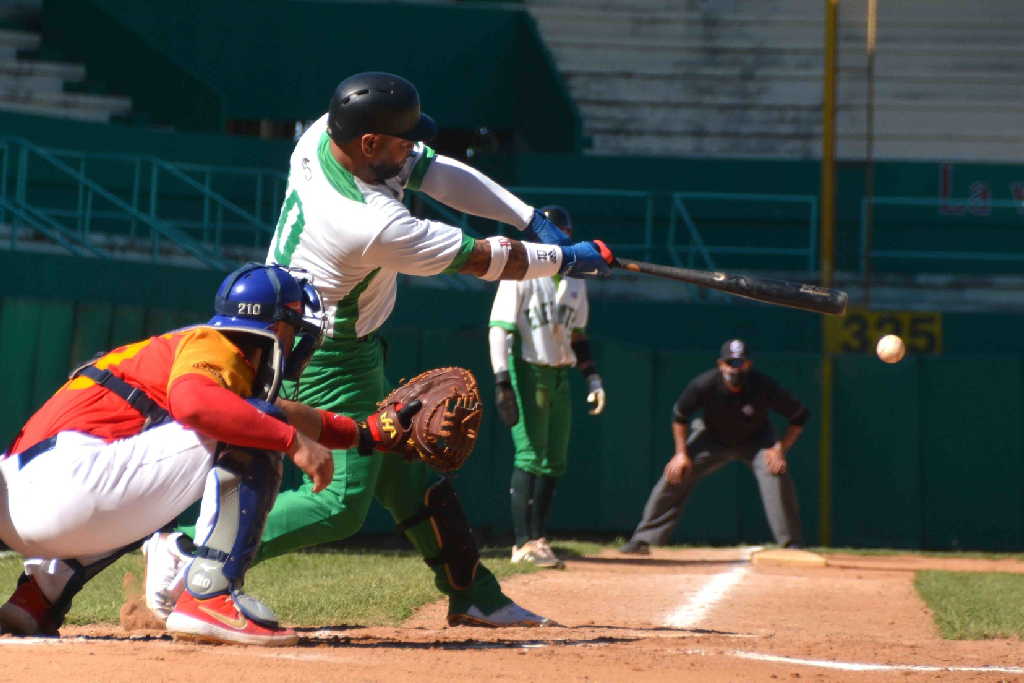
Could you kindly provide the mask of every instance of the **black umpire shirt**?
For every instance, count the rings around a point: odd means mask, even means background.
[[[699,410],[703,412],[705,427],[714,439],[727,446],[739,445],[754,437],[770,424],[768,413],[769,409],[776,411],[794,425],[804,425],[809,417],[809,411],[802,403],[770,377],[754,369],[749,370],[741,390],[737,392],[731,391],[726,385],[718,369],[714,368],[695,377],[685,388],[674,405],[673,417],[676,422],[685,423]]]

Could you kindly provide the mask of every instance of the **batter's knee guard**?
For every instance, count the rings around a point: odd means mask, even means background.
[[[215,467],[209,473],[201,505],[194,556],[186,574],[186,587],[193,596],[201,599],[228,592],[235,592],[236,602],[240,597],[239,608],[256,621],[276,621],[268,609],[256,600],[247,600],[239,591],[246,572],[254,559],[268,514],[276,497],[282,476],[283,453],[227,446],[219,453]]]
[[[442,567],[449,584],[455,590],[466,590],[473,584],[480,562],[480,556],[467,519],[450,480],[445,478],[428,488],[424,496],[424,508],[417,514],[397,525],[400,531],[404,531],[426,520],[430,523],[441,554],[433,558],[425,558],[425,562],[433,568]]]

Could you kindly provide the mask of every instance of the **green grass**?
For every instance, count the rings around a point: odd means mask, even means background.
[[[947,639],[966,640],[1024,637],[1024,611],[1020,608],[1024,601],[1024,575],[1007,573],[983,572],[960,572],[929,570],[916,572],[915,587],[934,614],[935,621],[942,636]]]
[[[433,576],[416,553],[410,550],[347,548],[288,554],[255,566],[247,577],[246,590],[266,601],[286,623],[315,626],[365,625],[396,625],[424,605],[442,597],[433,584]],[[950,639],[1024,638],[1024,575],[1004,573],[921,571],[915,577],[916,588],[933,613],[942,637]],[[76,599],[67,624],[116,623],[124,595],[121,582],[128,571],[136,576],[141,587],[144,569],[140,552],[128,554],[91,581]],[[815,548],[819,553],[840,552],[864,555],[917,554],[963,558],[1020,559],[1021,554],[997,553],[923,553],[906,550]],[[485,548],[481,553],[487,566],[501,579],[516,574],[538,571],[533,565],[511,564],[508,547]],[[619,546],[624,541],[554,540],[555,550],[563,557],[581,557]],[[21,569],[20,557],[0,558],[0,600],[12,588]]]
[[[413,550],[344,549],[290,554],[269,560],[254,567],[246,577],[246,590],[266,602],[285,623],[326,626],[339,625],[394,625],[409,617],[417,608],[443,597],[433,584],[433,574]],[[66,624],[118,623],[119,610],[124,598],[122,583],[126,571],[135,574],[141,591],[144,569],[141,553],[135,552],[125,556],[94,578],[76,598]],[[531,565],[510,563],[510,548],[486,548],[481,553],[487,567],[500,579],[516,574],[538,571]],[[21,570],[20,557],[0,558],[0,600],[12,589]],[[576,557],[597,552],[605,545],[584,541],[555,541],[554,546],[563,557]]]

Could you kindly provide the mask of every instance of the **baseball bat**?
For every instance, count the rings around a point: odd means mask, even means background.
[[[812,312],[839,315],[844,315],[849,297],[845,291],[800,283],[709,271],[705,271],[668,266],[617,257],[612,266],[627,270],[685,282],[765,303],[785,306]]]

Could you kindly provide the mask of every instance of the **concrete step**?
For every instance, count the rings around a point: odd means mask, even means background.
[[[792,73],[784,74],[759,73],[738,77],[705,70],[699,73],[670,75],[634,74],[630,73],[602,74],[598,79],[588,72],[571,72],[563,74],[574,98],[581,105],[589,101],[623,101],[652,104],[724,103],[803,106],[822,104],[821,75]],[[874,86],[877,104],[900,104],[923,103],[938,107],[940,103],[971,103],[994,106],[1017,105],[1024,101],[1024,79],[979,78],[957,81],[944,81],[931,78],[880,77]],[[838,88],[838,100],[843,106],[863,103],[866,98],[866,86],[862,78],[854,79],[841,77]]]
[[[59,77],[42,75],[18,76],[0,73],[0,94],[15,92],[62,92],[65,80]]]
[[[710,17],[680,12],[647,13],[625,9],[614,11],[553,7],[531,7],[530,11],[545,37],[574,36],[675,40],[740,41],[766,45],[784,45],[788,43],[822,44],[824,39],[822,19],[804,16],[786,18],[778,16],[760,17],[737,15]],[[1008,17],[1002,21],[981,20],[950,22],[933,21],[926,17],[907,22],[887,21],[879,24],[876,37],[880,45],[931,44],[935,46],[970,44],[982,39],[988,44],[1012,47],[1019,44],[1024,27],[1024,15],[1014,20]],[[839,26],[840,43],[850,45],[864,45],[866,33],[866,23],[862,18],[857,21],[843,20]]]
[[[588,39],[556,39],[548,44],[556,57],[560,70],[566,71],[606,69],[613,72],[630,71],[645,73],[667,73],[704,68],[749,70],[762,69],[822,72],[824,59],[820,46],[796,45],[782,48],[731,44],[704,45],[696,43],[674,43],[637,39],[607,42]],[[932,75],[965,74],[1020,74],[1024,65],[1024,50],[1018,46],[970,50],[891,48],[880,49],[876,54],[875,64],[876,74]],[[862,50],[844,49],[838,54],[841,71],[850,72],[867,69],[867,57]]]
[[[85,79],[86,71],[84,65],[58,62],[13,59],[15,60],[0,60],[0,78],[13,78],[44,77],[61,79],[63,81],[77,82]]]
[[[109,122],[112,116],[131,112],[131,99],[127,97],[95,95],[74,93],[31,92],[7,93],[0,91],[0,110],[62,118],[99,122]]]
[[[728,135],[741,130],[744,134],[769,136],[808,135],[821,135],[822,115],[819,107],[760,107],[754,106],[713,107],[702,106],[682,108],[670,106],[652,107],[647,105],[631,107],[613,103],[583,105],[587,133],[599,132],[604,133],[639,131],[656,131],[667,134],[693,134]],[[874,117],[874,131],[877,136],[912,136],[927,135],[949,137],[980,134],[1004,140],[1009,144],[1024,144],[1024,129],[1019,124],[1024,118],[1024,107],[1008,108],[991,108],[977,107],[950,109],[922,106],[877,108]],[[865,135],[867,115],[863,107],[843,107],[837,114],[837,129],[841,135]]]
[[[682,3],[678,0],[631,0],[627,3],[620,0],[529,0],[525,3],[531,12],[553,11],[659,15],[682,16],[707,22],[726,21],[736,17],[761,20],[799,20],[820,22],[824,16],[824,3],[813,0],[699,0]],[[878,24],[894,22],[917,22],[1024,23],[1024,13],[1018,0],[898,0],[898,2],[878,2]],[[867,12],[868,0],[843,0],[839,5],[840,22],[864,22]]]
[[[41,38],[39,34],[30,32],[0,28],[0,47],[7,48],[13,48],[17,50],[33,50],[38,48],[41,42]]]
[[[592,145],[587,154],[600,155],[631,155],[677,157],[773,158],[820,159],[820,145],[818,140],[807,136],[775,137],[749,136],[739,133],[732,135],[664,135],[658,132],[639,131],[631,135],[595,133],[591,135]],[[876,159],[905,160],[1017,162],[1024,154],[1024,145],[1007,145],[1005,140],[974,136],[969,138],[943,140],[941,147],[936,145],[934,135],[929,135],[916,139],[879,137],[875,142],[874,155]],[[840,137],[838,144],[838,157],[845,160],[859,160],[865,157],[865,144],[862,137]]]

